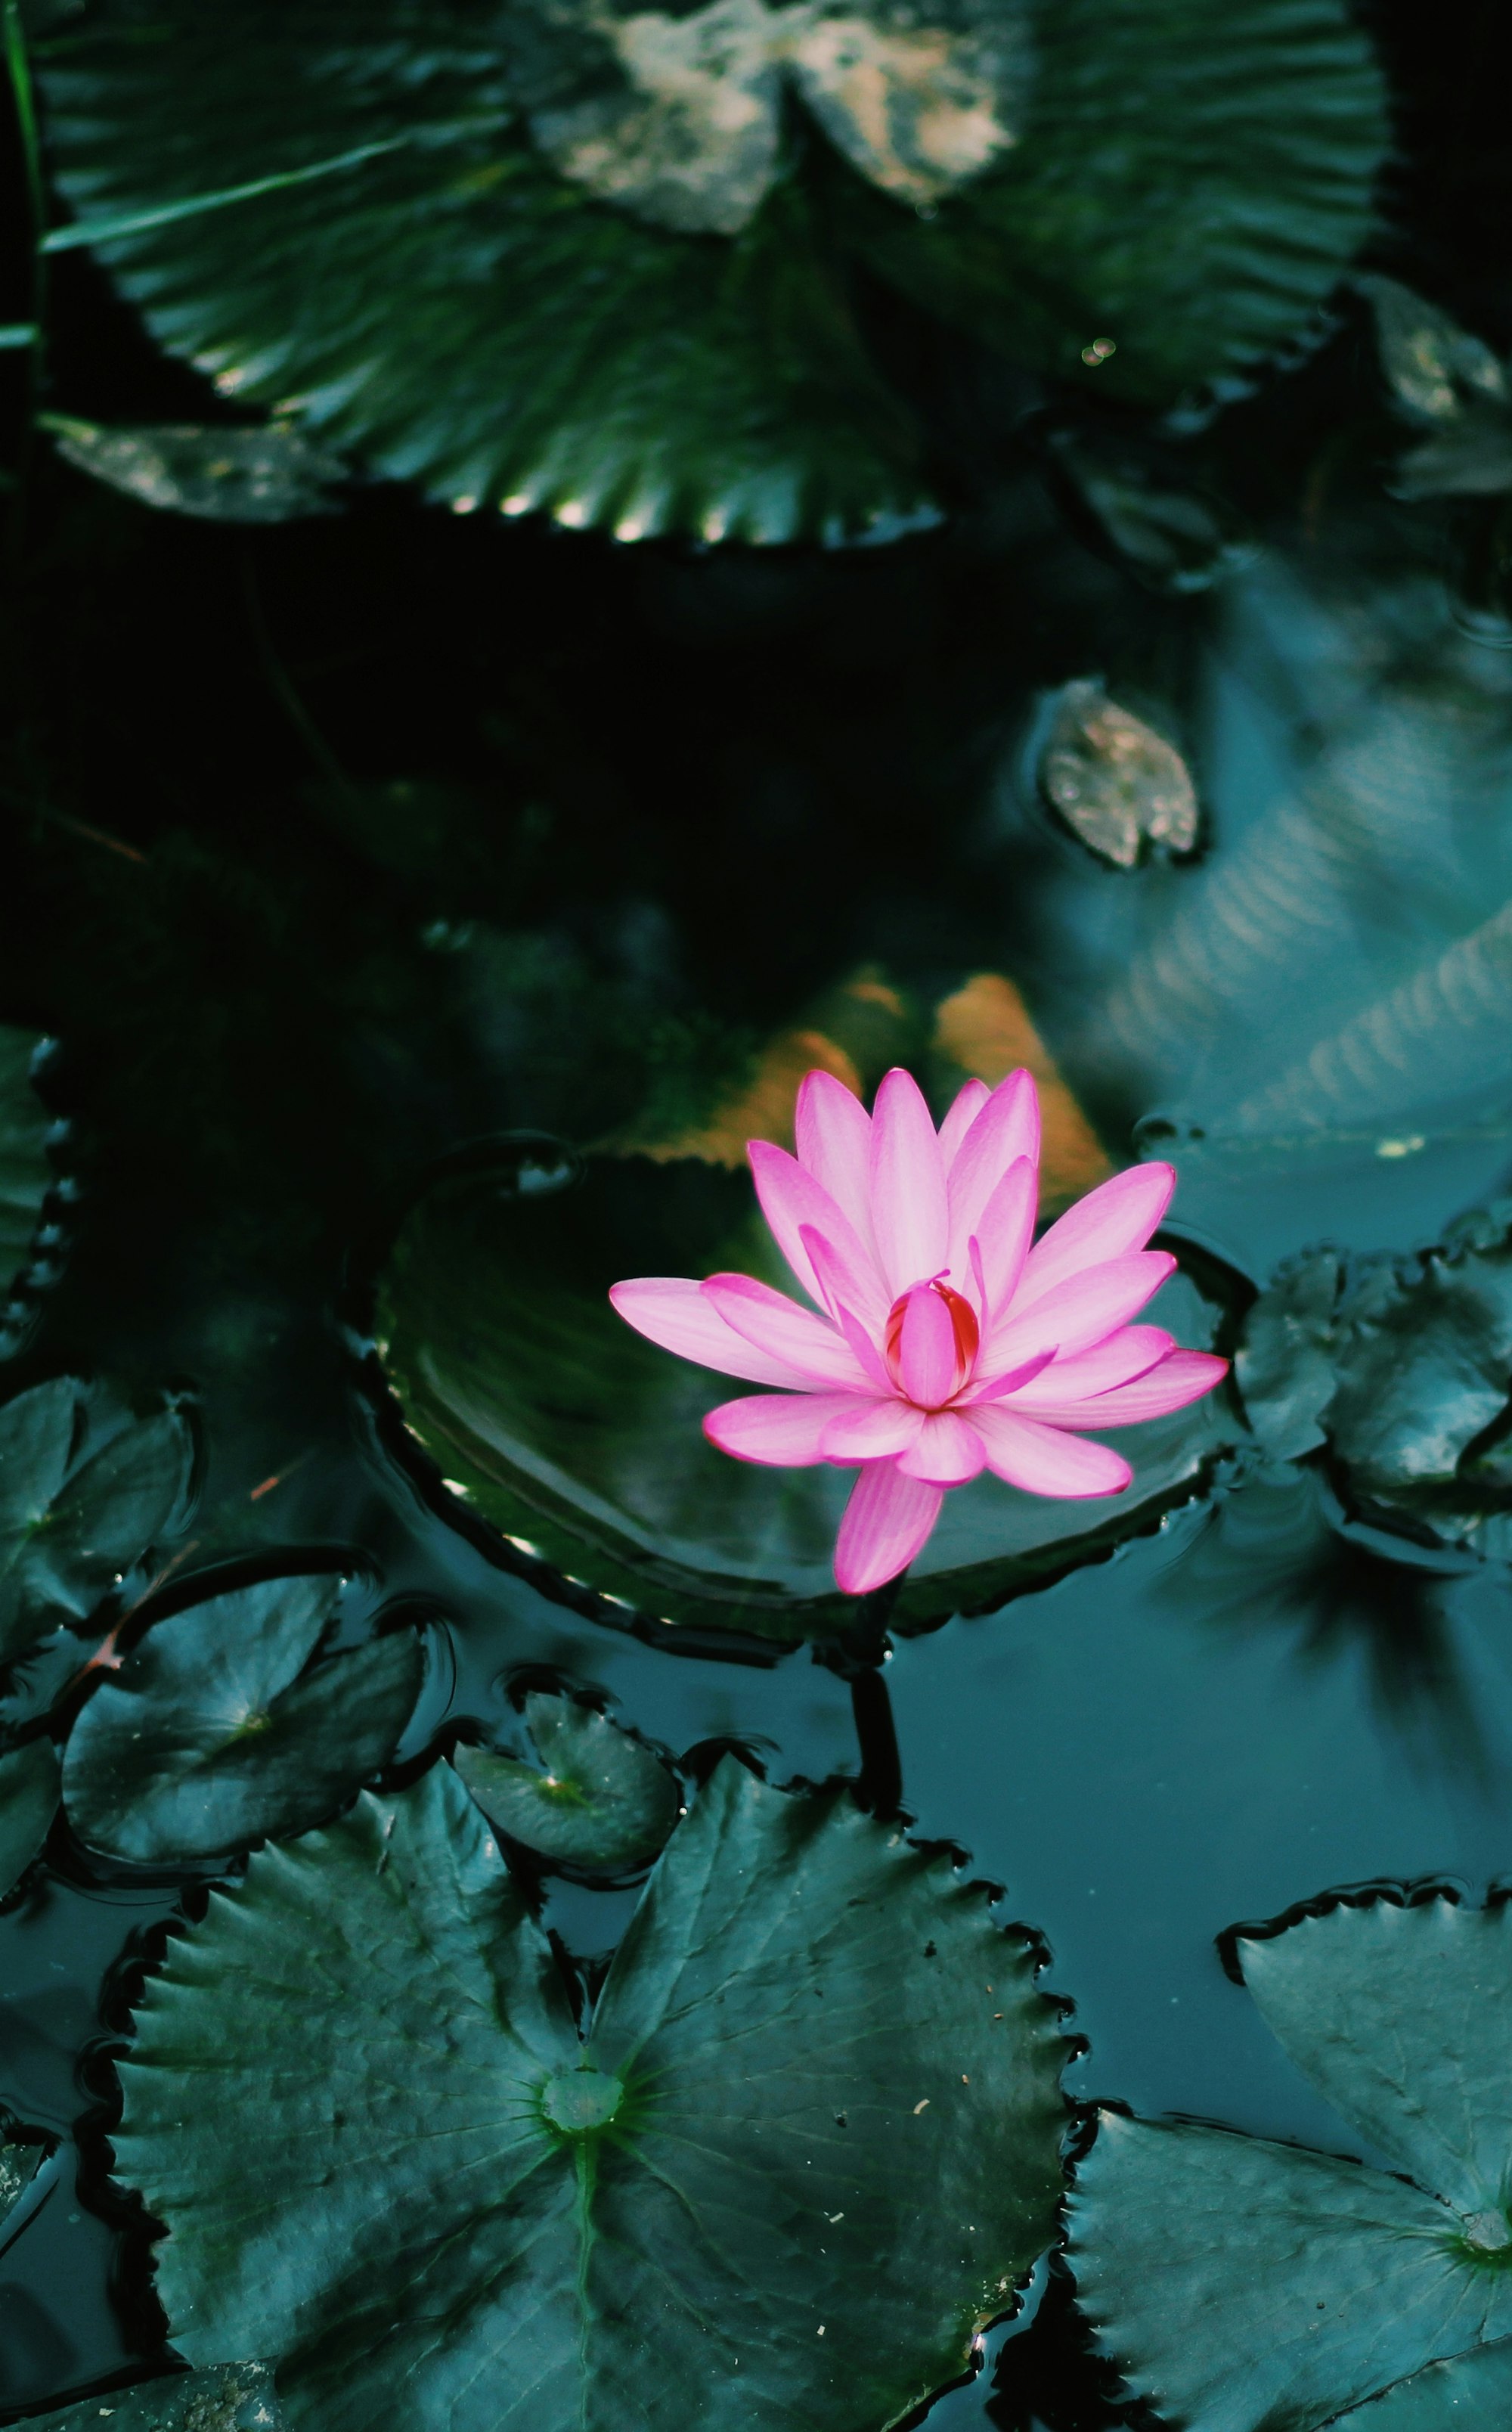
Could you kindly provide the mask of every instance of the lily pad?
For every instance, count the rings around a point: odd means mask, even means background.
[[[535,1692],[525,1698],[525,1722],[541,1765],[477,1747],[459,1746],[452,1759],[458,1772],[496,1830],[550,1860],[597,1873],[614,1873],[644,1865],[658,1853],[679,1817],[679,1788],[662,1761],[613,1722],[566,1697]]]
[[[52,1740],[42,1737],[0,1755],[0,1900],[11,1891],[43,1845],[59,1800],[60,1767]]]
[[[341,1582],[328,1575],[270,1580],[217,1596],[157,1623],[116,1673],[102,1680],[74,1727],[65,1754],[62,1795],[72,1827],[89,1849],[140,1865],[224,1856],[275,1834],[298,1832],[329,1814],[392,1757],[421,1687],[424,1642],[408,1628],[320,1662],[311,1661],[334,1616]]]
[[[344,465],[286,427],[168,426],[112,428],[51,414],[44,419],[60,455],[76,468],[144,504],[211,520],[248,523],[275,522],[335,512],[328,490],[345,477]]]
[[[143,1998],[115,2145],[117,2170],[168,2227],[157,2272],[175,2345],[193,2361],[230,2349],[276,2355],[289,2420],[335,2432],[563,2427],[706,2427],[758,2420],[775,2432],[876,2432],[968,2366],[976,2329],[1000,2312],[1054,2225],[1063,2040],[1025,1945],[996,1929],[978,1892],[839,1797],[775,1792],[727,1758],[666,1845],[582,2037],[547,1944],[512,1886],[483,1820],[449,1766],[298,1843],[267,1849],[171,1951]]]
[[[111,2432],[278,2432],[283,2421],[270,2366],[260,2361],[219,2365],[196,2372],[170,2373],[129,2389],[111,2392],[108,2409],[95,2397],[26,2420],[33,2432],[99,2432],[102,2414],[109,2414]]]
[[[1507,1453],[1495,1438],[1483,1452],[1478,1442],[1504,1418],[1512,1396],[1512,1202],[1500,1202],[1453,1226],[1442,1245],[1408,1258],[1375,1258],[1351,1261],[1327,1249],[1287,1263],[1250,1312],[1235,1367],[1255,1435],[1272,1455],[1295,1458],[1325,1445],[1345,1470],[1353,1495],[1452,1539],[1472,1536],[1487,1514],[1512,1502]]]
[[[1178,853],[1190,852],[1197,842],[1200,813],[1193,781],[1180,752],[1143,719],[1109,697],[1100,682],[1079,679],[1062,688],[1040,760],[1040,783],[1047,800],[1063,821],[1093,853],[1117,868],[1134,869],[1148,845],[1159,845]]]
[[[1399,412],[1430,433],[1399,461],[1390,486],[1403,498],[1499,494],[1512,487],[1512,385],[1506,365],[1482,342],[1439,309],[1390,279],[1373,275],[1358,282],[1374,308],[1382,364]]]
[[[184,1522],[193,1469],[193,1437],[186,1415],[176,1409],[139,1419],[105,1393],[67,1377],[42,1383],[0,1407],[0,1664],[14,1661],[59,1625],[81,1622],[143,1561],[158,1541]]]
[[[42,1207],[54,1179],[46,1143],[52,1122],[32,1087],[32,1072],[42,1039],[35,1034],[0,1025],[0,1305],[29,1259]]]
[[[1082,2304],[1139,2396],[1194,2432],[1251,2432],[1282,2424],[1304,2432],[1389,2392],[1360,2417],[1360,2432],[1445,2432],[1467,2418],[1455,2408],[1477,2394],[1494,2408],[1507,2386],[1506,2344],[1512,2338],[1512,2052],[1504,2029],[1512,1994],[1512,1918],[1504,1905],[1467,1911],[1438,1898],[1415,1905],[1337,1906],[1270,1937],[1238,1942],[1246,1984],[1292,2059],[1391,2171],[1207,2127],[1104,2117],[1074,2198],[1071,2255]]]
[[[702,1437],[702,1414],[730,1394],[727,1381],[649,1345],[613,1314],[606,1292],[622,1275],[741,1270],[784,1284],[748,1177],[690,1163],[593,1159],[578,1191],[536,1203],[512,1198],[482,1172],[443,1181],[420,1201],[400,1230],[380,1283],[377,1326],[383,1367],[410,1429],[465,1512],[569,1576],[655,1617],[787,1642],[845,1630],[856,1610],[832,1585],[832,1550],[854,1474],[828,1467],[786,1471],[730,1461]],[[1134,1484],[1115,1503],[1063,1502],[1028,1495],[987,1476],[948,1496],[937,1527],[891,1612],[890,1627],[923,1628],[959,1609],[986,1610],[1023,1584],[1106,1549],[1189,1494],[1232,1421],[1208,1398],[1168,1419],[1118,1431],[1118,1447],[1135,1465]],[[1180,1275],[1151,1305],[1152,1317],[1192,1348],[1210,1344],[1219,1314]]]

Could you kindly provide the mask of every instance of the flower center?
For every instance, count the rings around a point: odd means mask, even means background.
[[[899,1297],[888,1313],[882,1344],[888,1369],[894,1380],[906,1393],[902,1371],[902,1341],[904,1325],[912,1302],[932,1297],[944,1304],[949,1319],[954,1349],[954,1374],[932,1405],[938,1407],[958,1393],[973,1373],[980,1344],[980,1329],[977,1316],[969,1302],[955,1289],[937,1278],[915,1286]]]

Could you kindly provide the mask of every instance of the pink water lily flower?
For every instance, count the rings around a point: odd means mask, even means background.
[[[882,1079],[872,1114],[832,1074],[810,1072],[797,1100],[796,1157],[765,1140],[748,1143],[757,1193],[769,1228],[812,1309],[743,1274],[621,1281],[609,1294],[619,1315],[656,1344],[719,1372],[781,1390],[726,1401],[703,1421],[708,1438],[736,1459],[776,1465],[860,1464],[834,1551],[835,1580],[847,1594],[867,1594],[905,1570],[928,1540],[947,1491],[987,1470],[1039,1496],[1085,1498],[1121,1493],[1133,1473],[1119,1454],[1075,1432],[1136,1424],[1172,1411],[1213,1389],[1227,1361],[1177,1346],[1168,1332],[1130,1322],[1175,1268],[1171,1256],[1144,1248],[1168,1204],[1176,1175],[1165,1163],[1134,1167],[1090,1191],[1035,1242],[1040,1114],[1033,1076],[1018,1070],[993,1090],[974,1079],[960,1091],[937,1133],[919,1088],[904,1069]]]

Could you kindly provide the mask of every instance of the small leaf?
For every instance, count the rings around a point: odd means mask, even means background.
[[[176,1943],[141,2005],[115,2146],[117,2170],[169,2229],[157,2267],[174,2344],[193,2361],[229,2350],[277,2355],[282,2400],[295,2424],[489,2432],[511,2417],[545,2432],[621,2432],[629,2405],[648,2432],[700,2432],[758,2420],[774,2432],[877,2432],[968,2366],[977,2327],[1001,2311],[1054,2225],[1063,2041],[1052,2005],[1034,1990],[1034,1957],[992,1924],[980,1892],[840,1797],[786,1796],[726,1759],[669,1840],[581,2038],[561,1976],[462,1783],[445,1765],[393,1799],[366,1797],[340,1825],[253,1857],[246,1877]]]
[[[1373,274],[1356,281],[1373,307],[1382,365],[1399,409],[1418,422],[1442,425],[1453,423],[1475,402],[1512,405],[1505,371],[1488,347],[1439,309],[1391,279]]]
[[[50,1738],[38,1738],[0,1756],[0,1900],[12,1890],[43,1845],[58,1806],[60,1772],[57,1752]]]
[[[525,1718],[541,1767],[479,1748],[459,1746],[453,1759],[457,1771],[497,1830],[551,1860],[599,1873],[616,1873],[644,1865],[656,1855],[677,1820],[680,1801],[676,1785],[661,1760],[609,1720],[563,1697],[535,1693],[525,1699]]]
[[[171,2373],[126,2390],[111,2390],[107,2406],[96,2396],[42,2415],[26,2418],[31,2432],[102,2432],[102,2418],[109,2417],[109,2432],[279,2432],[283,2422],[270,2365],[257,2361],[210,2366],[202,2371]]]
[[[1199,806],[1191,776],[1180,753],[1146,722],[1112,699],[1097,681],[1080,680],[1064,686],[1040,760],[1039,782],[1047,800],[1067,826],[1099,856],[1119,868],[1134,869],[1146,844],[1162,844],[1174,853],[1188,853],[1198,840]]]
[[[319,1640],[333,1618],[341,1583],[328,1576],[273,1580],[215,1596],[157,1623],[113,1676],[102,1680],[74,1728],[65,1754],[62,1795],[70,1821],[82,1842],[106,1855],[141,1864],[225,1856],[276,1834],[298,1832],[327,1816],[392,1757],[418,1694],[424,1668],[424,1644],[414,1630],[401,1630],[346,1653],[311,1663]]]
[[[0,2141],[0,2223],[31,2185],[46,2151],[42,2144]]]
[[[344,479],[344,466],[282,424],[260,429],[193,426],[110,428],[54,415],[44,417],[61,456],[78,469],[146,505],[212,520],[250,523],[275,522],[335,512],[328,489]]]
[[[0,1025],[0,1309],[31,1253],[42,1206],[54,1178],[46,1144],[52,1122],[32,1087],[32,1074],[42,1039],[35,1034]]]
[[[1238,1942],[1247,1984],[1288,2053],[1336,2110],[1407,2177],[1203,2126],[1168,2127],[1105,2115],[1074,2198],[1071,2256],[1083,2305],[1138,2395],[1194,2432],[1250,2432],[1283,2424],[1305,2432],[1389,2390],[1392,2397],[1360,2418],[1359,2432],[1412,2427],[1414,2432],[1449,2432],[1455,2416],[1436,2412],[1441,2399],[1482,2387],[1494,2402],[1507,2370],[1496,2343],[1512,2340],[1512,2051],[1504,2030],[1512,1991],[1512,1919],[1502,1904],[1470,1912],[1439,1898],[1405,1908],[1385,1900],[1307,1917],[1276,1936]],[[1468,2351],[1486,2346],[1487,2363],[1461,2385]],[[1433,2382],[1426,2373],[1450,2357],[1461,2361]],[[1413,2399],[1392,2387],[1424,2376]]]

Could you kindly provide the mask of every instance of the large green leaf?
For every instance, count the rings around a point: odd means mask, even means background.
[[[282,2421],[270,2366],[257,2362],[239,2362],[191,2373],[169,2373],[125,2390],[111,2391],[108,2408],[96,2397],[27,2420],[32,2432],[101,2432],[101,2417],[109,2415],[111,2432],[277,2432]]]
[[[1038,59],[1034,97],[1023,138],[1005,162],[919,220],[855,184],[849,193],[847,232],[883,275],[1012,355],[1134,399],[1164,399],[1186,383],[1219,379],[1291,336],[1328,297],[1369,229],[1373,189],[1387,141],[1384,83],[1366,39],[1337,0],[1042,0],[1033,19]]]
[[[38,1738],[0,1756],[0,1900],[9,1893],[42,1846],[58,1806],[60,1776],[57,1753],[50,1738]]]
[[[114,1857],[149,1864],[227,1855],[273,1834],[298,1832],[331,1813],[356,1786],[390,1761],[414,1704],[424,1672],[424,1643],[407,1628],[325,1661],[311,1662],[334,1618],[341,1582],[328,1575],[271,1580],[217,1596],[157,1623],[117,1672],[101,1681],[75,1726],[64,1756],[63,1797],[70,1822],[86,1846]]]
[[[525,1912],[477,1809],[445,1765],[391,1801],[369,1797],[330,1831],[263,1851],[149,1982],[125,2081],[116,2168],[169,2229],[157,2267],[175,2344],[192,2362],[231,2351],[276,2356],[288,2417],[324,2432],[674,2427],[755,2423],[804,2432],[876,2432],[966,2365],[976,2328],[1000,2311],[1053,2225],[1061,2035],[1022,1941],[1002,1934],[944,1858],[925,1856],[840,1797],[794,1797],[767,1788],[727,1758],[666,1847],[581,2039],[546,1939]]]
[[[58,1624],[82,1621],[146,1556],[157,1541],[184,1519],[193,1466],[193,1435],[183,1412],[172,1410],[139,1419],[105,1393],[66,1378],[51,1379],[0,1407],[0,1664],[23,1654]]]
[[[533,1692],[524,1701],[524,1720],[540,1763],[533,1765],[513,1755],[464,1745],[457,1748],[452,1762],[495,1829],[552,1861],[609,1874],[644,1865],[660,1851],[679,1816],[679,1790],[666,1767],[653,1753],[606,1717],[560,1696]]]
[[[1385,1900],[1306,1917],[1277,1936],[1239,1942],[1247,1985],[1293,2060],[1358,2135],[1407,2176],[1216,2129],[1104,2116],[1073,2200],[1072,2259],[1083,2305],[1140,2397],[1194,2432],[1305,2432],[1390,2389],[1392,2399],[1360,2424],[1450,2431],[1461,2393],[1482,2390],[1497,2424],[1507,2366],[1493,2343],[1512,2339],[1512,1919],[1502,1904],[1470,1912],[1439,1898],[1407,1908]],[[1429,2370],[1486,2345],[1485,2365],[1429,2376]]]
[[[600,1159],[573,1194],[534,1201],[508,1196],[483,1172],[444,1181],[421,1201],[400,1231],[380,1287],[378,1326],[384,1364],[410,1429],[474,1514],[577,1579],[654,1615],[788,1641],[844,1630],[855,1607],[833,1588],[831,1554],[854,1472],[823,1467],[784,1471],[730,1461],[702,1437],[701,1416],[731,1393],[730,1382],[649,1345],[613,1314],[606,1290],[626,1274],[704,1274],[729,1267],[784,1282],[747,1177],[695,1165]],[[1170,1418],[1118,1432],[1136,1480],[1115,1503],[1059,1502],[1025,1495],[988,1477],[952,1494],[892,1613],[898,1628],[923,1627],[958,1609],[1000,1603],[1015,1587],[1118,1542],[1190,1492],[1231,1421],[1207,1399]],[[1151,1308],[1156,1320],[1192,1346],[1210,1342],[1217,1316],[1185,1278],[1174,1278]]]
[[[28,1259],[42,1203],[54,1177],[46,1148],[50,1120],[32,1088],[31,1072],[40,1041],[38,1035],[0,1025],[0,1309],[9,1288]]]
[[[266,177],[270,192],[103,245],[103,253],[159,336],[242,398],[294,405],[322,435],[445,498],[510,513],[546,508],[567,526],[611,525],[625,537],[672,531],[767,542],[884,533],[926,511],[913,422],[870,363],[802,186],[787,177],[734,243],[648,228],[560,177],[514,119],[497,16],[476,0],[396,1],[379,13],[352,0],[146,11],[126,1],[102,12],[103,38],[42,77],[63,191],[87,219],[126,216]],[[351,165],[300,182],[299,173],[361,153]]]

